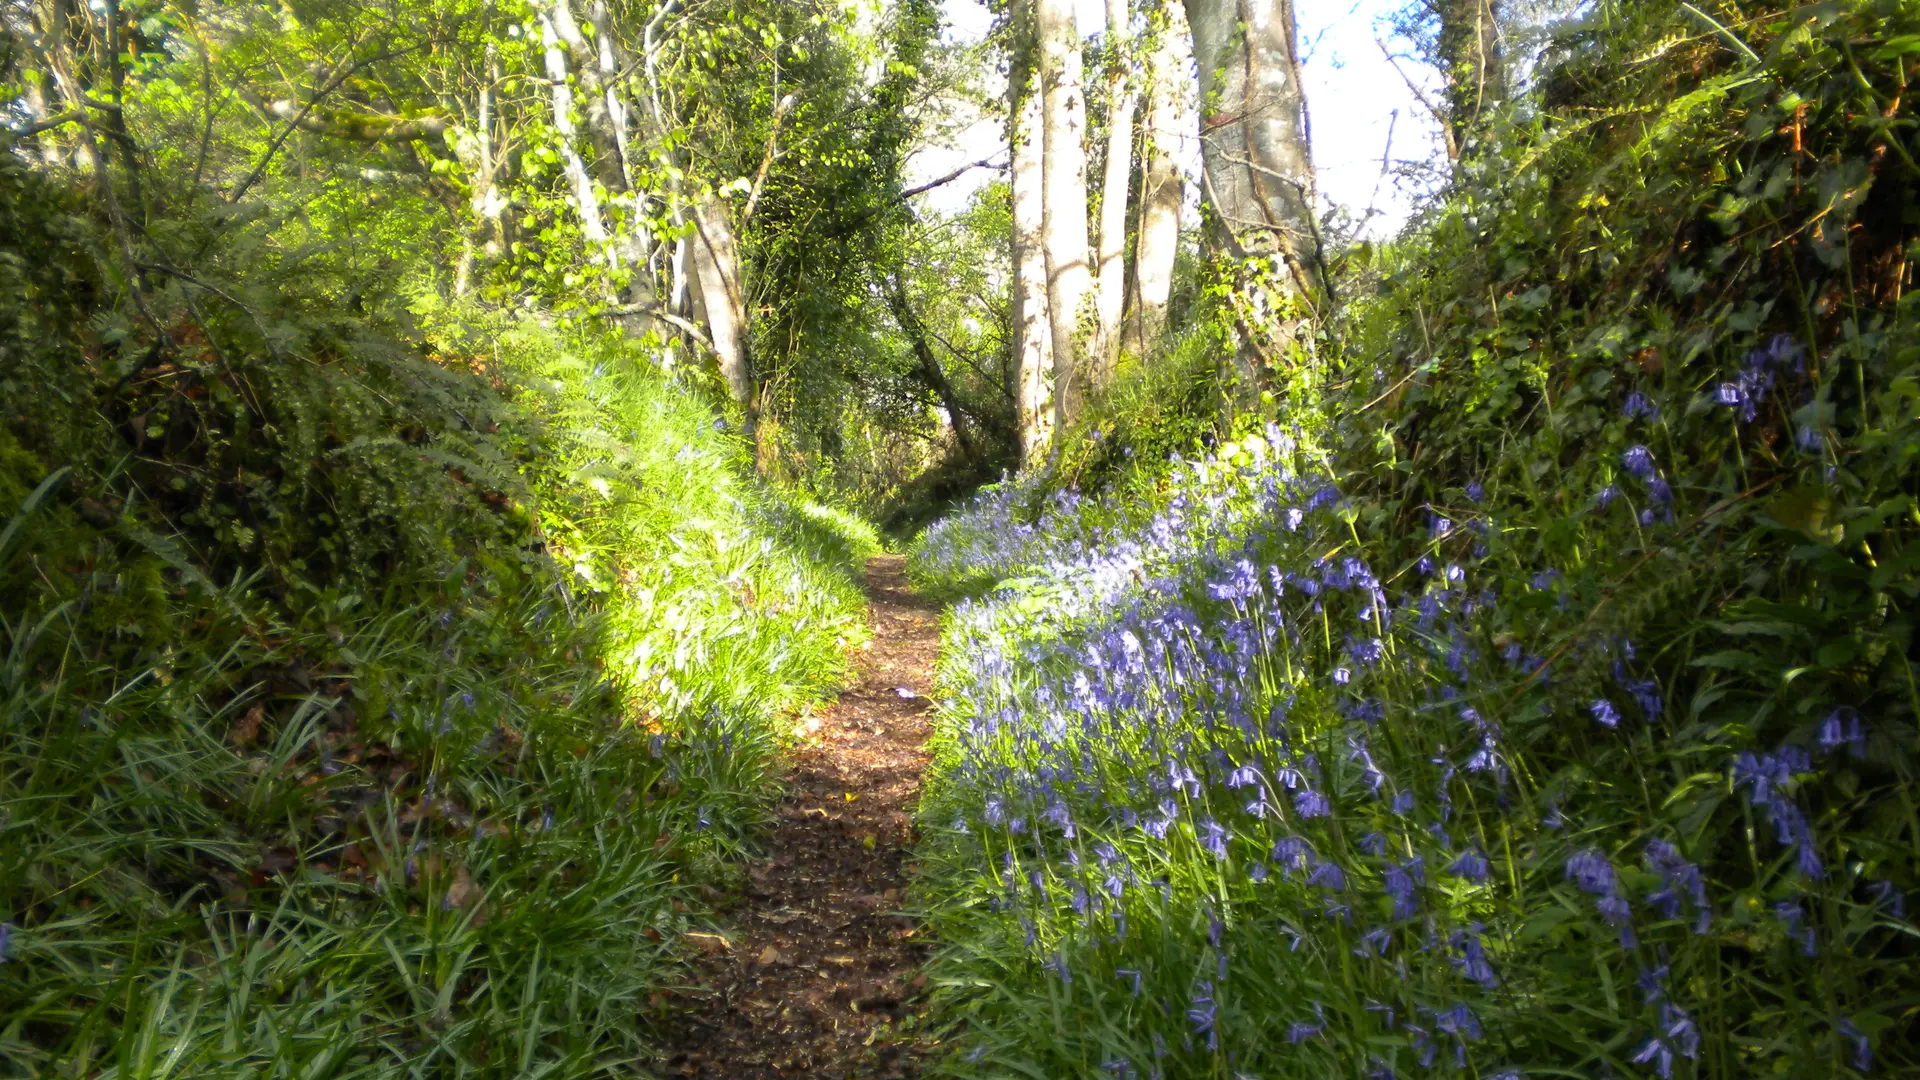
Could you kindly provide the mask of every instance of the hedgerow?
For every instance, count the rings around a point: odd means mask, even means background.
[[[979,591],[978,564],[1003,584],[952,614],[941,670],[949,701],[925,809],[928,902],[944,944],[934,978],[969,1047],[949,1069],[978,1076],[1899,1075],[1916,1068],[1914,753],[1920,696],[1912,665],[1920,344],[1904,285],[1916,235],[1908,70],[1920,48],[1920,24],[1902,4],[1857,2],[1744,14],[1611,2],[1560,32],[1529,101],[1469,156],[1442,204],[1368,272],[1374,293],[1329,326],[1316,355],[1265,357],[1274,412],[1195,460],[1139,470],[1110,494],[1063,501],[1012,542],[994,497],[962,511],[915,551],[918,574]],[[1160,492],[1144,525],[1137,493]]]
[[[539,322],[415,305],[425,329],[359,311],[241,221],[220,234],[191,275],[134,271],[82,201],[29,174],[11,152],[0,158],[0,567],[0,1071],[10,1075],[262,1076],[629,1075],[648,1059],[648,1030],[699,897],[766,806],[768,765],[796,711],[832,688],[862,631],[852,569],[872,537],[742,477],[743,449],[621,340]]]

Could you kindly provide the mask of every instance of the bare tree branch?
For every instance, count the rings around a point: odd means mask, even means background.
[[[978,168],[987,168],[1002,172],[1009,167],[1007,162],[995,163],[991,157],[966,164],[939,178],[924,184],[902,191],[895,199],[896,203],[905,202],[913,197],[952,182],[971,170]]]

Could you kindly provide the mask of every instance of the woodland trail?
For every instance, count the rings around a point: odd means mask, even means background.
[[[795,1076],[889,1080],[916,1075],[931,1046],[918,1023],[924,949],[915,920],[899,913],[926,751],[932,668],[938,644],[938,609],[915,596],[906,584],[902,556],[876,556],[866,566],[872,640],[850,688],[818,717],[820,725],[793,754],[793,768],[766,847],[769,858],[751,864],[740,906],[724,912],[735,928],[696,965],[701,985],[663,1059],[665,1074],[714,1080],[761,1080]]]

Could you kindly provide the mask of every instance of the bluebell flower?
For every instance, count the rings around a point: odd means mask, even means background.
[[[1476,883],[1485,883],[1490,875],[1490,867],[1487,858],[1477,845],[1468,847],[1448,868],[1450,873]]]
[[[1622,463],[1628,472],[1644,481],[1650,481],[1657,475],[1653,457],[1648,448],[1643,445],[1634,445],[1622,454]]]
[[[1469,979],[1490,990],[1497,988],[1498,980],[1486,955],[1480,936],[1485,928],[1480,923],[1474,922],[1466,929],[1454,932],[1451,939],[1452,946],[1462,955],[1451,959],[1451,964]]]
[[[1345,685],[1351,682],[1351,671],[1344,667],[1336,667],[1330,673],[1332,681],[1338,685]]]
[[[1655,1037],[1648,1040],[1631,1059],[1636,1064],[1653,1064],[1656,1074],[1663,1080],[1670,1080],[1673,1073],[1674,1054],[1672,1048],[1661,1038]]]
[[[1588,848],[1577,852],[1568,859],[1566,874],[1580,889],[1596,898],[1596,908],[1606,922],[1620,930],[1623,947],[1632,947],[1631,909],[1625,898],[1620,894],[1618,876],[1608,860],[1598,849]]]
[[[1775,913],[1785,925],[1785,931],[1788,937],[1800,941],[1803,955],[1810,957],[1817,955],[1817,936],[1814,927],[1809,924],[1802,925],[1807,922],[1805,910],[1798,900],[1789,899],[1777,902],[1773,907]]]
[[[1411,791],[1402,791],[1395,794],[1390,805],[1391,812],[1398,816],[1405,816],[1413,810],[1415,805],[1415,797]]]
[[[1192,998],[1186,1017],[1193,1025],[1196,1033],[1207,1035],[1209,1049],[1217,1049],[1217,1033],[1215,1029],[1217,1014],[1217,1008],[1213,998],[1213,982],[1209,980],[1200,980]]]
[[[1057,952],[1049,963],[1063,983],[1072,983],[1072,977],[1063,952]]]
[[[1307,819],[1330,816],[1331,812],[1330,802],[1325,795],[1308,788],[1302,788],[1295,796],[1294,802],[1296,813],[1301,817]]]
[[[1607,485],[1598,493],[1597,502],[1600,509],[1606,509],[1614,499],[1620,495],[1619,487],[1612,485]]]
[[[1229,834],[1226,828],[1210,817],[1205,817],[1197,824],[1196,835],[1202,847],[1211,853],[1218,859],[1224,859],[1227,854],[1227,845]]]
[[[1433,1012],[1435,1030],[1467,1040],[1476,1040],[1482,1037],[1482,1029],[1476,1016],[1466,1004],[1461,1003],[1444,1010]]]
[[[1116,975],[1130,979],[1131,983],[1131,995],[1137,999],[1142,993],[1142,974],[1139,970],[1131,969],[1116,969]]]
[[[1683,901],[1691,904],[1697,910],[1694,933],[1705,934],[1710,926],[1712,914],[1707,897],[1704,878],[1698,866],[1685,859],[1673,845],[1664,840],[1656,838],[1647,843],[1646,856],[1649,868],[1661,877],[1661,887],[1647,898],[1648,903],[1658,909],[1666,919],[1680,918]]]
[[[1802,451],[1810,453],[1817,452],[1822,448],[1824,440],[1822,435],[1818,428],[1810,424],[1801,424],[1797,430],[1795,441],[1796,446]]]
[[[1304,839],[1297,836],[1287,835],[1278,839],[1272,849],[1271,858],[1282,867],[1283,876],[1290,877],[1290,871],[1294,869],[1308,870],[1315,858],[1311,845]]]
[[[1346,880],[1343,872],[1338,865],[1330,861],[1325,861],[1316,866],[1308,876],[1308,884],[1319,887],[1331,892],[1344,891],[1346,884]]]
[[[1296,1045],[1306,1039],[1320,1034],[1325,1028],[1324,1014],[1319,1003],[1315,1002],[1311,1004],[1317,1018],[1315,1023],[1296,1022],[1290,1025],[1288,1033],[1289,1042]]]
[[[1854,1050],[1852,1060],[1854,1069],[1864,1074],[1870,1070],[1873,1055],[1870,1041],[1849,1018],[1841,1017],[1835,1021],[1835,1030],[1841,1037],[1853,1040]]]
[[[1823,751],[1831,752],[1844,745],[1849,747],[1852,757],[1862,757],[1864,752],[1865,738],[1861,718],[1856,710],[1846,706],[1842,706],[1832,711],[1820,725],[1817,738],[1819,745]]]
[[[1643,418],[1654,422],[1659,416],[1659,409],[1646,395],[1638,391],[1633,391],[1627,397],[1622,410],[1623,415],[1628,419]]]
[[[1364,958],[1370,956],[1384,957],[1391,943],[1391,932],[1383,927],[1377,927],[1362,934],[1360,946],[1353,951],[1354,955]]]
[[[1589,710],[1595,720],[1609,729],[1617,728],[1620,720],[1620,715],[1616,707],[1609,701],[1605,699],[1597,699],[1589,705]]]
[[[1626,687],[1633,696],[1643,715],[1650,720],[1658,718],[1663,710],[1663,702],[1657,683],[1651,680],[1627,681]]]
[[[1482,484],[1475,480],[1466,484],[1465,493],[1469,501],[1476,503],[1482,502],[1486,496]]]
[[[13,931],[13,926],[7,922],[0,922],[0,964],[8,961],[10,951]]]
[[[1389,863],[1383,871],[1383,889],[1393,902],[1392,917],[1396,919],[1411,918],[1417,909],[1415,889],[1417,883],[1424,878],[1423,859],[1416,857],[1403,864]]]
[[[1378,857],[1384,856],[1387,848],[1387,841],[1385,836],[1377,831],[1369,831],[1361,836],[1357,844],[1364,853]]]
[[[1894,917],[1904,919],[1906,915],[1905,894],[1890,881],[1884,880],[1876,880],[1868,883],[1868,892],[1874,899],[1876,906],[1886,907]]]

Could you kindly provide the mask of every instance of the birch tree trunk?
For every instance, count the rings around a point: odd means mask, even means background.
[[[1034,0],[1039,46],[1039,78],[1043,95],[1043,186],[1044,240],[1053,359],[1056,428],[1065,430],[1079,414],[1083,393],[1081,359],[1087,352],[1081,321],[1083,314],[1090,322],[1098,316],[1088,303],[1093,287],[1090,260],[1084,135],[1086,123],[1081,50],[1072,0]]]
[[[646,265],[654,239],[644,223],[647,193],[637,189],[629,151],[629,131],[632,109],[621,92],[614,29],[605,0],[593,0],[588,17],[595,31],[594,40],[587,39],[570,7],[571,0],[552,0],[547,12],[553,31],[571,55],[585,96],[584,111],[589,139],[594,149],[593,174],[605,189],[623,194],[624,223],[610,234],[608,250],[612,267],[631,274],[624,296],[629,306],[643,308],[650,304],[655,291]],[[622,316],[622,325],[635,336],[645,333],[649,322],[644,316]]]
[[[1166,0],[1157,28],[1158,39],[1147,66],[1147,96],[1140,226],[1136,243],[1135,278],[1138,295],[1133,317],[1127,323],[1128,348],[1142,355],[1163,330],[1179,241],[1180,217],[1184,200],[1183,179],[1176,153],[1180,138],[1189,131],[1185,106],[1191,48],[1185,14],[1178,0]]]
[[[1306,128],[1304,94],[1300,81],[1292,0],[1185,0],[1198,64],[1202,102],[1201,130],[1204,191],[1217,241],[1236,257],[1280,254],[1296,284],[1317,284],[1319,255],[1312,212],[1314,182]]]
[[[1015,391],[1023,468],[1042,464],[1052,448],[1053,418],[1049,387],[1053,358],[1049,318],[1042,185],[1042,97],[1038,80],[1033,0],[1013,0],[1009,92],[1009,144],[1011,152],[1013,317],[1016,334]]]
[[[576,210],[580,218],[583,234],[590,244],[601,248],[608,239],[591,177],[575,146],[576,130],[572,118],[573,98],[566,57],[554,18],[554,9],[541,10],[539,16],[545,69],[549,82],[554,126],[560,137],[563,168],[572,188]]]
[[[1119,335],[1125,300],[1125,257],[1137,93],[1128,74],[1131,63],[1130,16],[1128,0],[1106,0],[1110,62],[1107,91],[1109,128],[1102,191],[1098,259],[1098,332],[1090,368],[1090,385],[1098,391],[1110,383],[1121,342]]]
[[[710,190],[703,193],[693,207],[695,231],[691,239],[691,252],[710,338],[721,374],[734,401],[748,411],[748,425],[752,426],[751,400],[752,386],[748,364],[746,316],[736,244],[723,200]]]

